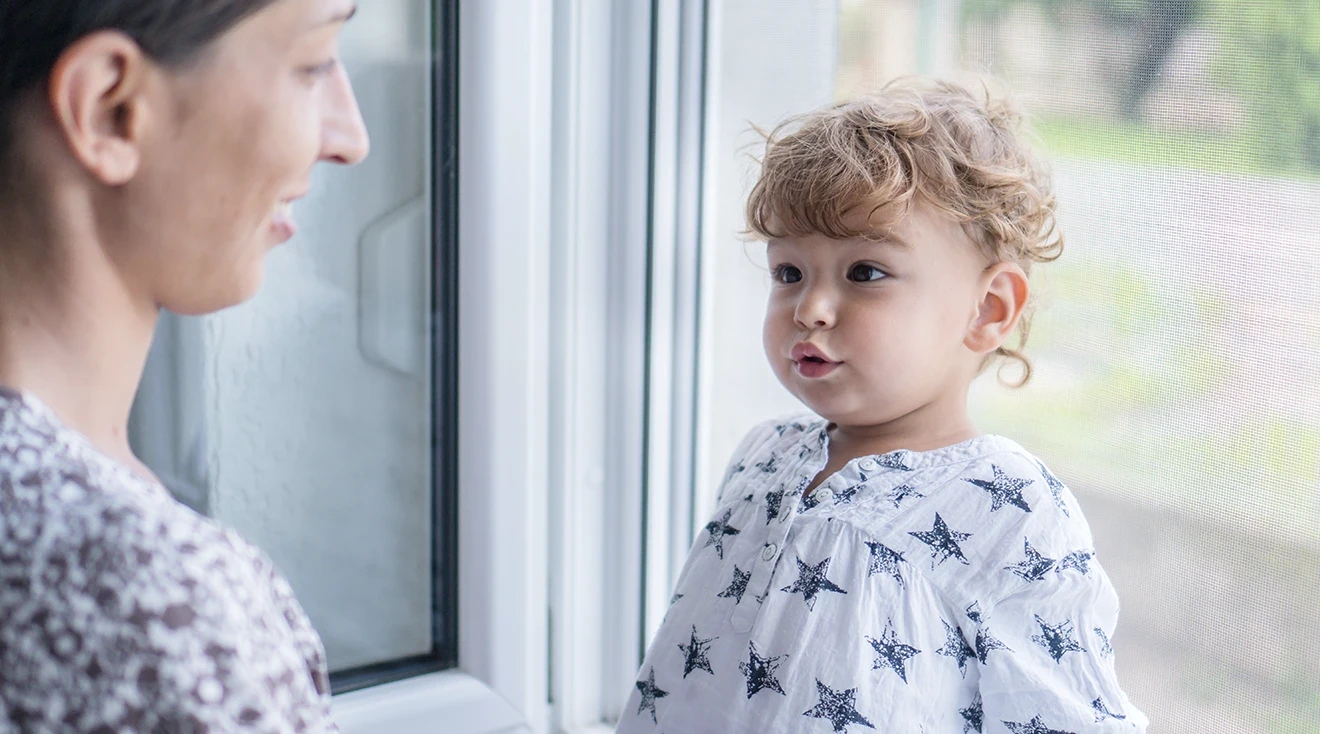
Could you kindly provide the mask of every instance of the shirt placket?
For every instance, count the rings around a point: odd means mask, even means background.
[[[802,490],[820,470],[820,450],[817,449],[798,462],[791,472],[785,471],[786,485],[793,490],[784,497],[776,520],[772,521],[761,549],[756,556],[747,588],[758,592],[753,604],[737,604],[732,613],[730,624],[734,630],[744,633],[750,631],[759,615],[770,592],[769,587],[797,515],[797,509],[802,499]]]

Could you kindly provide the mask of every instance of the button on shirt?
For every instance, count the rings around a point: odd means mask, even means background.
[[[1009,439],[987,435],[934,452],[901,451],[856,459],[804,498],[804,490],[826,464],[829,445],[826,420],[812,417],[760,425],[745,438],[732,460],[714,515],[698,537],[677,582],[675,597],[648,653],[617,729],[619,733],[885,732],[1055,734],[1062,732],[1145,732],[1147,721],[1118,687],[1110,644],[1119,608],[1114,590],[1095,558],[1090,531],[1072,494],[1040,461]]]

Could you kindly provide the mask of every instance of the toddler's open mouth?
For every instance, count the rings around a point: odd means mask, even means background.
[[[832,360],[817,346],[808,342],[796,344],[791,353],[791,357],[795,363],[798,373],[804,377],[811,378],[819,378],[829,374],[842,363]]]

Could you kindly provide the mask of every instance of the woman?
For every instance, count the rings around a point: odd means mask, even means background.
[[[336,60],[338,34],[355,7],[343,0],[0,0],[0,732],[333,731],[324,647],[271,561],[233,533],[177,504],[131,451],[125,429],[160,309],[199,315],[239,303],[256,292],[269,250],[295,234],[290,204],[305,194],[316,162],[353,164],[367,155],[367,137],[348,80]]]

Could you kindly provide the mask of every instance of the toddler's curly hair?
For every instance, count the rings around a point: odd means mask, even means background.
[[[1056,225],[1056,201],[1048,171],[1024,137],[1023,117],[1006,97],[996,96],[984,84],[980,92],[950,81],[904,78],[886,85],[881,91],[789,119],[768,132],[761,131],[765,144],[759,176],[746,204],[747,234],[764,239],[821,234],[831,238],[878,237],[886,224],[900,219],[917,196],[956,219],[989,262],[1016,262],[1029,276],[1032,263],[1054,262],[1062,253],[1063,241]],[[1030,307],[1019,321],[1017,347],[1001,346],[994,355],[1022,365],[1020,387],[1030,379],[1033,367],[1022,350],[1030,330]],[[865,230],[854,229],[855,214],[869,210]]]

